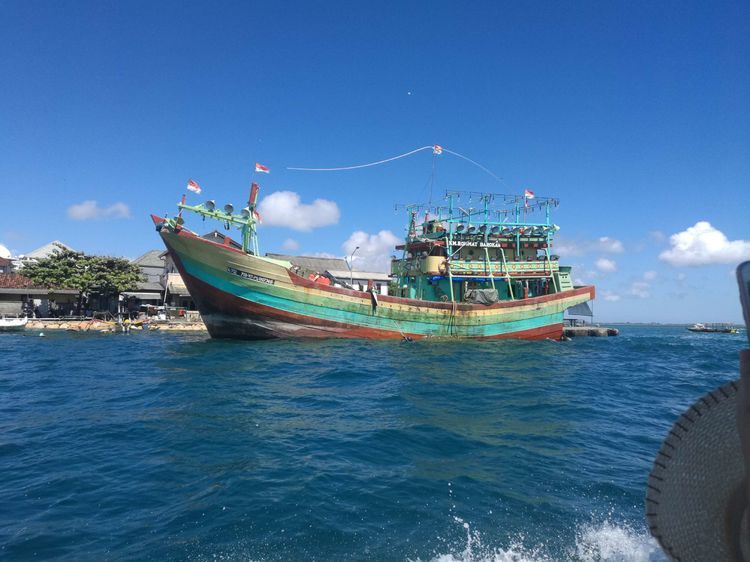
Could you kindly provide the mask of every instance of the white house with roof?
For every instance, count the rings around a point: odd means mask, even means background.
[[[13,264],[16,269],[21,269],[25,263],[32,263],[51,256],[55,253],[61,250],[66,250],[75,251],[73,248],[58,240],[54,240],[32,251],[25,254],[21,254],[14,259],[13,260]]]

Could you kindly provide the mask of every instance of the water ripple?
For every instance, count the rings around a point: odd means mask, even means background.
[[[390,342],[304,341],[232,342],[211,340],[202,335],[137,334],[128,336],[60,333],[0,335],[0,465],[4,471],[0,491],[0,556],[11,558],[68,558],[416,560],[662,560],[646,531],[641,509],[645,480],[657,447],[677,414],[704,392],[737,376],[737,351],[745,344],[741,336],[715,337],[691,334],[680,328],[628,326],[618,338],[584,338],[571,342]]]

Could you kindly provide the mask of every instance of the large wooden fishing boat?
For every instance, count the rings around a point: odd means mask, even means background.
[[[554,234],[560,228],[550,222],[550,210],[558,204],[557,199],[486,194],[447,192],[443,206],[430,206],[422,221],[424,206],[406,205],[409,223],[404,244],[397,247],[402,254],[391,262],[391,295],[381,295],[371,287],[366,291],[357,290],[325,271],[308,271],[290,262],[260,255],[258,248],[256,202],[258,190],[254,183],[247,206],[236,214],[230,204],[219,210],[213,201],[198,205],[179,204],[179,214],[173,218],[151,216],[189,291],[212,337],[254,339],[281,337],[398,338],[415,339],[432,337],[554,339],[562,338],[564,310],[595,298],[594,286],[573,287],[570,267],[559,265],[558,257],[551,252]],[[207,240],[185,227],[184,210],[240,230],[241,245]],[[536,213],[544,217],[538,223],[528,219]],[[479,202],[479,208],[469,208],[471,199]]]

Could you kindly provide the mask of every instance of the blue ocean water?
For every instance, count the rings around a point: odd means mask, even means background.
[[[663,560],[658,548],[649,537],[642,514],[645,481],[658,446],[679,412],[712,387],[737,377],[737,351],[748,343],[744,335],[691,334],[683,327],[621,326],[620,337],[533,342],[214,341],[205,336],[151,333],[107,335],[59,333],[0,334],[0,557],[9,559],[372,560],[510,561],[543,560]]]

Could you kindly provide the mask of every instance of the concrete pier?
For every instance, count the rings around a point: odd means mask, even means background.
[[[26,325],[26,330],[31,331],[62,330],[82,332],[113,332],[117,323],[98,320],[76,320],[43,318],[38,319],[29,319]]]
[[[564,336],[569,337],[574,337],[589,336],[594,337],[615,336],[619,335],[619,330],[613,328],[585,326],[578,326],[574,327],[564,327]]]
[[[91,320],[40,319],[30,319],[26,326],[26,331],[64,330],[78,332],[89,332],[112,333],[122,332],[122,328],[118,323],[113,321]],[[131,325],[131,331],[151,331],[188,332],[203,332],[207,331],[202,321],[150,321],[146,327],[135,324]]]

